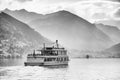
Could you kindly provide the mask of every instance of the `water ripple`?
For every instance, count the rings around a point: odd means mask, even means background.
[[[26,66],[28,67],[22,66],[18,66],[4,67],[0,67],[0,80],[120,80],[120,58],[119,60],[106,60],[106,61],[102,60],[87,60],[77,59],[73,59],[75,60],[71,60],[71,62],[70,62],[68,67],[47,67],[31,66]],[[107,65],[106,63],[108,61]]]

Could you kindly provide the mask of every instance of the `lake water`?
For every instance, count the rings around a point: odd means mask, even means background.
[[[7,60],[7,59],[5,60],[0,60],[0,80],[120,80],[120,59],[71,59],[68,66],[54,67],[45,67],[33,66],[29,66],[25,67],[23,64],[24,60],[17,59],[11,60]],[[5,63],[7,64],[4,64]]]

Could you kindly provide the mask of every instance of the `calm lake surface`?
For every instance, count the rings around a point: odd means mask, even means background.
[[[31,66],[27,66],[27,67],[23,65],[24,61],[25,60],[17,59],[6,60],[8,59],[4,60],[0,60],[0,80],[120,80],[120,59],[71,59],[68,66],[52,67],[47,67]]]

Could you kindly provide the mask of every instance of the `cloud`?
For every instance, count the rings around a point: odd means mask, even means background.
[[[116,10],[119,6],[120,8],[120,3],[116,2],[106,1],[81,1],[83,2],[76,3],[67,9],[68,10],[71,12],[73,12],[75,14],[80,15],[78,16],[82,17],[90,22],[94,23],[95,22],[101,20],[107,20],[113,18],[114,10]]]
[[[33,1],[31,0],[16,0],[14,1],[22,2],[23,3],[29,1]]]
[[[41,14],[48,14],[53,12],[58,11],[65,7],[64,5],[67,5],[67,3],[59,3],[55,4],[57,3],[53,3],[49,4],[51,3],[46,3],[46,2],[41,0],[41,3],[40,0],[3,0],[2,2],[1,0],[0,9],[1,11],[7,8],[11,10],[17,10],[24,9],[30,12],[35,12]]]
[[[7,8],[11,10],[17,10],[24,9],[30,12],[35,12],[41,14],[47,14],[59,11],[60,10],[66,10],[71,12],[89,21],[90,22],[94,22],[100,20],[105,20],[113,18],[115,19],[117,17],[113,16],[115,14],[116,16],[115,11],[120,7],[120,3],[119,2],[120,0],[4,0],[0,0],[0,10],[3,10]]]
[[[110,1],[120,2],[120,0],[112,0]]]

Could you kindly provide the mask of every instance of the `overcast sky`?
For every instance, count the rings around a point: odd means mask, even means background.
[[[87,21],[93,22],[101,20],[107,20],[111,19],[116,20],[120,20],[120,0],[0,0],[0,9],[1,11],[7,8],[11,10],[17,10],[24,9],[30,12],[35,12],[41,14],[47,14],[55,12],[61,10],[66,10],[71,12],[83,18],[89,20]]]

